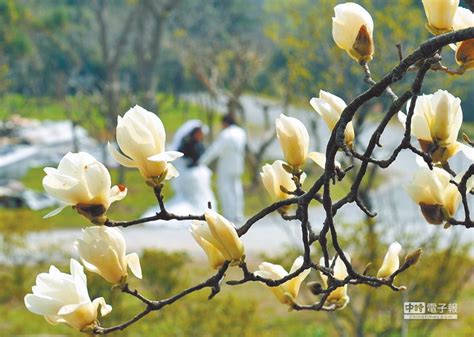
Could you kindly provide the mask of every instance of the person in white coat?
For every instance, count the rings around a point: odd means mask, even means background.
[[[245,150],[247,138],[246,133],[242,128],[238,126],[233,116],[227,115],[222,118],[222,129],[217,138],[205,152],[199,160],[200,164],[207,165],[217,159],[217,184],[219,201],[221,205],[223,216],[235,223],[239,223],[243,221],[244,199],[241,177],[244,171],[244,164]]]

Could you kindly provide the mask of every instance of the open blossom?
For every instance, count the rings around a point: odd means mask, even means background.
[[[116,131],[116,137],[118,145],[123,154],[118,151],[109,143],[108,147],[111,154],[117,162],[126,167],[137,168],[145,179],[155,178],[165,179],[171,179],[179,174],[170,162],[182,156],[182,152],[172,151],[165,151],[166,134],[163,124],[157,115],[137,105],[127,111],[123,117],[119,116]]]
[[[320,90],[319,94],[319,98],[314,97],[310,100],[310,104],[314,109],[323,119],[330,130],[333,130],[337,122],[339,121],[342,111],[346,108],[347,104],[341,98],[326,91]],[[346,127],[345,132],[345,142],[347,146],[351,147],[353,143],[355,135],[353,126],[352,122],[349,122]]]
[[[284,200],[293,197],[293,195],[286,193],[282,190],[282,187],[290,192],[296,190],[296,186],[291,174],[289,173],[283,168],[284,162],[280,160],[276,160],[272,165],[266,164],[262,167],[262,171],[260,174],[264,186],[266,190],[272,198],[274,202]],[[305,179],[306,175],[303,173],[300,178],[300,182],[303,183]]]
[[[335,15],[332,19],[332,32],[333,38],[338,47],[346,51],[349,55],[352,58],[359,62],[366,62],[371,61],[374,53],[373,38],[373,32],[374,24],[371,15],[361,6],[355,3],[349,2],[348,3],[340,4],[334,7]]]
[[[142,278],[142,273],[138,255],[134,253],[126,255],[126,244],[123,236],[119,229],[105,226],[93,226],[83,229],[83,240],[77,240],[74,244],[86,269],[100,275],[106,280],[111,283],[118,283],[128,276],[127,267],[129,267],[133,274],[140,279]]]
[[[453,23],[455,14],[459,4],[459,0],[423,0],[422,2],[424,7],[425,13],[427,17],[428,21],[427,29],[435,35],[447,32],[453,29]]]
[[[393,274],[399,267],[399,254],[402,248],[398,242],[393,242],[390,246],[384,258],[382,265],[378,271],[377,276],[379,278],[386,278]]]
[[[336,308],[341,309],[345,307],[349,302],[350,298],[347,294],[347,284],[337,288],[331,292],[327,298],[327,303],[334,304]],[[342,259],[338,256],[335,261],[333,270],[334,272],[334,278],[338,280],[344,280],[348,275],[346,267]],[[320,274],[324,288],[328,288],[328,277],[321,272]],[[324,267],[324,258],[320,258],[320,265]],[[350,263],[350,256],[346,253],[344,255]],[[333,261],[331,259],[329,265],[332,265]]]
[[[415,173],[413,180],[407,187],[407,191],[409,195],[420,207],[422,213],[428,223],[435,224],[442,224],[450,218],[454,216],[458,208],[461,201],[461,195],[456,185],[450,182],[452,180],[459,182],[464,172],[459,174],[454,180],[444,169],[434,167],[432,171],[427,167],[419,167]],[[474,179],[470,178],[466,186],[468,192],[474,187]]]
[[[73,206],[78,212],[91,220],[91,221],[100,223],[104,221],[104,215],[112,202],[123,199],[126,195],[127,189],[121,185],[111,187],[111,179],[108,171],[103,164],[97,161],[92,155],[82,152],[77,153],[68,153],[62,158],[57,168],[46,167],[44,170],[46,174],[42,181],[43,186],[47,193],[65,204],[65,205],[46,215],[46,217],[52,216],[57,214],[67,206]]]
[[[313,152],[308,152],[309,148],[309,135],[307,129],[301,121],[293,117],[289,117],[283,114],[281,114],[279,118],[276,119],[276,130],[278,139],[286,161],[290,165],[294,167],[301,167],[309,157],[311,159],[317,164],[324,168],[325,158],[324,154]]]
[[[269,287],[281,303],[286,304],[292,304],[298,295],[301,284],[310,272],[310,269],[306,269],[295,277],[275,287]],[[289,274],[282,266],[266,262],[264,262],[259,265],[259,269],[254,274],[263,278],[274,280],[278,280],[289,275]],[[299,256],[294,262],[290,270],[290,274],[299,269],[303,264],[304,260],[302,256]]]
[[[474,69],[474,38],[472,38],[467,40],[456,43],[458,44],[453,44],[449,45],[455,50],[455,57],[456,61],[462,68],[466,70],[470,69]],[[457,7],[456,13],[454,17],[453,28],[455,30],[459,30],[471,27],[474,27],[474,14],[471,10],[461,7]]]
[[[27,294],[24,299],[25,304],[28,310],[36,314],[42,315],[50,324],[65,323],[78,330],[81,330],[89,326],[95,326],[99,307],[102,317],[111,312],[112,307],[106,304],[102,297],[91,300],[88,293],[86,276],[80,263],[73,259],[70,259],[70,268],[71,274],[62,273],[54,266],[50,267],[49,273],[42,273],[37,276],[36,281],[36,285],[32,287],[33,294]]]
[[[214,211],[208,209],[205,213],[205,217],[206,221],[193,221],[191,225],[190,231],[196,241],[205,252],[208,257],[211,267],[218,269],[226,261],[236,261],[241,260],[244,255],[244,247],[242,242],[238,235],[236,230],[232,223],[222,216]]]
[[[462,123],[463,117],[461,106],[461,100],[448,92],[443,90],[439,90],[435,93],[430,95],[422,95],[417,98],[411,124],[411,134],[417,138],[423,151],[431,154],[434,162],[445,162],[461,150],[469,158],[474,158],[473,150],[469,147],[457,141],[458,134]],[[404,126],[406,125],[406,115],[400,112],[399,119]],[[411,106],[409,101],[407,107]]]

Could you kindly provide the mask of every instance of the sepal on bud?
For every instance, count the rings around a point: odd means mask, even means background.
[[[431,224],[441,224],[450,218],[449,217],[445,209],[442,205],[436,204],[427,204],[422,202],[419,205],[424,218]]]
[[[307,286],[312,294],[314,295],[318,295],[322,293],[324,289],[323,289],[322,285],[318,282],[309,282],[308,281]]]
[[[367,25],[362,25],[357,36],[353,46],[350,52],[352,56],[356,59],[362,64],[370,62],[373,58],[374,48],[372,36],[370,31],[368,30]]]
[[[456,61],[460,66],[460,71],[463,72],[469,70],[474,69],[474,39],[467,39],[469,40],[462,41],[457,47],[455,55]]]

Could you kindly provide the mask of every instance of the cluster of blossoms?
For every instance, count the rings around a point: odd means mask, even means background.
[[[417,139],[423,152],[430,154],[435,167],[431,170],[423,165],[416,171],[412,183],[407,189],[410,196],[419,206],[425,219],[432,224],[445,224],[445,228],[449,226],[448,220],[454,216],[461,202],[462,198],[457,186],[465,172],[459,173],[455,178],[443,169],[451,157],[461,151],[470,161],[474,161],[474,149],[457,141],[463,118],[461,106],[461,100],[444,90],[438,90],[434,94],[418,96],[411,121],[411,135]],[[459,0],[438,1],[434,0],[422,0],[428,21],[426,27],[434,35],[467,28],[474,27],[474,13],[468,9],[459,7]],[[461,72],[474,68],[474,39],[469,39],[449,46],[455,51],[455,60],[460,66]],[[470,191],[474,186],[474,179],[470,178],[466,185],[466,190]],[[400,112],[399,119],[405,127],[406,124],[406,116]],[[409,101],[407,107],[411,106]]]
[[[45,190],[65,205],[47,215],[52,216],[60,212],[64,207],[71,206],[94,225],[83,230],[84,237],[74,244],[83,265],[89,271],[98,274],[107,281],[123,289],[127,288],[128,268],[138,278],[143,277],[137,253],[126,254],[126,244],[121,232],[111,224],[106,214],[111,204],[124,198],[128,191],[123,185],[111,186],[110,175],[105,166],[87,153],[68,153],[60,162],[58,168],[46,168],[43,183]],[[457,185],[464,173],[452,178],[443,167],[450,158],[461,151],[470,159],[474,159],[473,149],[457,141],[462,119],[461,101],[446,91],[440,90],[433,94],[417,97],[414,106],[409,101],[407,114],[399,113],[400,121],[419,142],[421,150],[432,158],[433,169],[422,164],[407,192],[420,207],[423,215],[430,224],[444,224],[454,216],[462,198]],[[166,182],[179,174],[171,163],[183,154],[175,151],[165,151],[166,135],[165,129],[159,117],[136,105],[117,120],[116,138],[120,151],[109,143],[109,152],[123,166],[138,169],[147,184],[153,188],[161,204],[161,189]],[[38,275],[35,286],[25,298],[25,304],[30,311],[42,315],[51,323],[66,323],[76,329],[91,333],[99,326],[98,311],[103,317],[113,309],[102,298],[90,299],[83,267],[78,261],[71,259],[71,274],[62,273],[52,265],[49,272]],[[266,283],[280,302],[293,307],[296,303],[300,287],[313,268],[319,270],[322,283],[316,293],[326,292],[326,301],[334,310],[344,308],[350,300],[347,291],[351,259],[348,253],[340,252],[331,259],[326,255],[317,267],[309,262],[309,251],[296,258],[289,272],[279,265],[263,261],[252,275],[253,279]],[[303,194],[302,185],[307,177],[303,169],[308,159],[325,170],[327,165],[325,153],[309,152],[309,133],[301,120],[281,114],[276,120],[276,132],[284,159],[263,166],[261,176],[264,187],[275,204]],[[227,267],[238,266],[246,271],[244,245],[234,224],[210,208],[191,223],[190,233],[206,254],[211,268],[225,271]],[[374,53],[373,32],[374,25],[370,14],[358,4],[346,3],[336,6],[333,21],[333,36],[336,44],[362,65],[371,61]],[[422,0],[428,19],[427,29],[436,34],[474,26],[473,14],[458,6],[459,1]],[[321,90],[318,98],[311,98],[310,103],[331,131],[336,127],[347,105],[342,98]],[[399,257],[402,247],[397,241],[390,245],[374,280],[385,282],[380,284],[392,285],[393,278],[401,271]],[[463,70],[474,68],[473,43],[471,38],[452,47],[456,50],[455,58]],[[355,131],[350,121],[344,129],[344,142],[349,150],[355,149]],[[415,263],[420,254],[419,250],[405,258],[405,266]],[[287,204],[277,210],[285,217],[292,207]],[[465,189],[472,190],[474,183],[470,178]],[[286,281],[272,286],[271,281]],[[335,162],[333,166],[340,170],[340,164]]]
[[[432,224],[444,224],[449,227],[448,220],[454,216],[462,200],[461,194],[455,184],[451,183],[451,175],[442,168],[448,160],[461,151],[472,161],[474,160],[474,148],[457,141],[463,118],[460,99],[445,90],[439,90],[433,94],[417,96],[411,119],[410,132],[419,142],[422,151],[430,155],[435,168],[431,170],[422,164],[414,176],[413,182],[407,189],[410,196],[419,206],[425,219]],[[360,5],[353,3],[336,5],[333,21],[333,37],[337,45],[346,51],[350,56],[361,64],[365,64],[372,60],[374,51],[373,39],[372,35],[374,24],[370,14]],[[474,26],[474,13],[468,9],[459,7],[459,0],[422,0],[428,22],[425,27],[433,34],[437,35]],[[346,105],[343,100],[338,97],[321,90],[319,97],[311,99],[310,103],[323,118],[330,129],[334,127]],[[474,68],[474,39],[469,39],[449,46],[455,51],[455,59],[460,67],[460,73]],[[350,147],[354,138],[352,124],[348,123],[345,132],[345,144]],[[407,115],[399,111],[399,119],[405,128],[407,122]],[[465,190],[470,191],[474,186],[474,179],[469,179]],[[462,172],[452,180],[458,183],[465,172]],[[407,111],[411,105],[410,100],[407,104]]]
[[[44,187],[47,192],[65,205],[46,216],[53,216],[69,205],[95,225],[83,229],[83,239],[77,240],[74,245],[82,263],[88,271],[98,274],[108,282],[121,287],[127,284],[128,269],[138,278],[143,277],[138,255],[134,253],[127,255],[124,237],[118,228],[105,226],[108,220],[106,214],[112,202],[124,199],[128,190],[121,185],[111,187],[111,177],[106,167],[88,153],[67,153],[59,163],[58,168],[45,168]],[[98,311],[103,317],[113,309],[101,298],[91,300],[88,294],[86,277],[83,266],[77,261],[71,258],[70,274],[64,274],[52,265],[48,273],[38,274],[32,294],[25,296],[26,307],[34,313],[43,315],[48,322],[55,323],[61,322],[88,333],[98,326]],[[123,118],[119,117],[117,129],[117,141],[124,154],[120,153],[109,144],[110,151],[119,162],[130,167],[137,167],[147,183],[155,187],[178,173],[169,162],[182,154],[164,151],[165,134],[162,122],[156,115],[136,105],[127,112]],[[324,168],[324,154],[308,151],[309,143],[308,132],[302,122],[294,118],[282,115],[276,121],[277,133],[286,162],[279,160],[263,167],[262,178],[265,187],[275,201],[284,200],[304,179],[305,174],[299,171],[308,157]],[[207,210],[204,215],[205,221],[193,221],[190,230],[191,234],[207,255],[211,268],[218,269],[227,261],[236,266],[245,258],[243,244],[233,224],[215,211]],[[301,284],[311,271],[307,269],[285,283],[271,289],[282,303],[293,304]],[[289,275],[282,266],[264,262],[258,268],[254,275],[271,280],[277,280]],[[332,292],[328,300],[342,308],[347,302],[346,285]],[[381,277],[390,276],[398,267],[398,252],[385,260],[381,270],[386,270]],[[337,259],[335,277],[342,280],[347,274],[344,265]],[[301,256],[295,260],[290,273],[300,268],[304,262]],[[323,284],[327,277],[322,274]]]

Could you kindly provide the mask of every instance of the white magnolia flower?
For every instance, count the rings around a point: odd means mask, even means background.
[[[83,240],[77,240],[74,244],[85,267],[90,271],[99,274],[106,280],[111,283],[119,283],[128,275],[127,270],[127,265],[134,275],[141,279],[142,273],[138,255],[134,253],[126,255],[126,244],[123,236],[119,229],[105,226],[93,226],[83,229]]]
[[[390,246],[384,258],[382,265],[378,271],[377,276],[379,278],[386,278],[393,274],[399,267],[399,254],[402,248],[398,242],[393,242]]]
[[[284,200],[285,200],[294,196],[284,192],[281,187],[290,192],[295,190],[296,186],[291,174],[289,173],[283,168],[284,162],[280,160],[276,160],[272,165],[266,164],[262,167],[262,171],[260,174],[264,186],[266,190],[269,194],[274,202]],[[303,173],[300,178],[300,183],[303,183],[306,177],[307,176]]]
[[[455,14],[459,4],[459,0],[422,0],[424,8],[428,21],[427,29],[435,35],[447,32],[453,29],[453,23]]]
[[[57,168],[46,167],[44,170],[46,175],[43,179],[43,186],[47,193],[65,204],[65,205],[46,215],[46,217],[52,216],[57,214],[63,209],[68,206],[74,206],[78,212],[93,221],[101,222],[104,215],[112,202],[123,199],[126,195],[127,189],[122,185],[115,186],[111,187],[111,180],[110,175],[105,166],[88,153],[81,152],[77,153],[68,153],[62,158]]]
[[[314,109],[323,119],[330,130],[333,130],[336,124],[339,120],[343,110],[346,108],[347,104],[341,98],[326,91],[320,90],[319,94],[319,98],[314,97],[310,100],[310,104]],[[346,127],[345,132],[345,142],[347,146],[351,147],[353,143],[355,135],[353,126],[352,122],[349,122]]]
[[[303,165],[308,158],[312,159],[319,166],[324,167],[325,159],[325,155],[317,152],[308,152],[309,146],[309,135],[306,128],[302,122],[295,118],[281,114],[279,118],[276,119],[276,131],[279,142],[286,161],[290,165],[294,167],[299,167]]]
[[[455,57],[456,61],[462,68],[466,70],[470,69],[474,69],[474,39],[469,39],[464,41],[456,43],[449,46],[455,50]],[[455,30],[459,30],[471,27],[474,27],[474,14],[471,10],[461,7],[457,7],[456,13],[454,17],[453,28]]]
[[[42,273],[37,276],[36,281],[36,285],[32,287],[33,294],[27,294],[24,299],[25,304],[28,310],[36,314],[44,316],[47,321],[52,324],[65,323],[78,330],[81,330],[89,326],[95,326],[99,308],[102,317],[111,312],[112,307],[106,304],[102,297],[91,300],[88,293],[86,276],[80,263],[71,258],[70,265],[71,274],[62,273],[54,266],[50,267],[49,273]]]
[[[431,154],[434,162],[445,162],[459,151],[463,151],[466,156],[474,161],[474,150],[471,148],[457,141],[458,134],[462,124],[463,116],[461,105],[461,100],[448,92],[443,90],[438,90],[435,94],[427,95],[422,95],[417,98],[411,124],[411,134],[417,138],[423,151]],[[406,123],[406,115],[399,111],[399,120],[405,127]],[[407,110],[410,105],[410,100],[407,104]]]
[[[236,261],[241,260],[244,255],[244,247],[242,242],[238,235],[236,230],[232,223],[222,216],[214,211],[206,209],[205,216],[206,221],[193,221],[191,226],[190,231],[196,241],[207,254],[211,267],[218,269],[226,261]]]
[[[310,269],[306,269],[297,276],[276,287],[269,287],[281,303],[286,304],[292,304],[298,295],[301,284],[310,273]],[[259,265],[259,269],[254,274],[266,279],[277,280],[281,279],[289,274],[282,266],[266,262],[264,262]],[[302,256],[299,256],[294,262],[290,270],[290,274],[302,267],[304,260]]]
[[[361,6],[355,3],[349,2],[348,3],[340,4],[334,7],[335,15],[332,19],[332,32],[333,38],[338,47],[346,51],[349,55],[352,58],[359,62],[367,62],[372,60],[374,50],[373,41],[373,32],[374,24],[371,15]]]
[[[337,288],[331,292],[327,298],[327,303],[335,305],[337,309],[342,309],[348,304],[350,299],[347,293],[347,284]],[[338,280],[344,280],[348,275],[346,267],[342,259],[338,256],[335,261],[333,270],[334,272],[334,278]],[[328,277],[321,272],[320,274],[324,288],[328,288]],[[324,267],[324,258],[320,258],[320,265]],[[344,255],[350,263],[350,256],[344,252]],[[333,259],[329,261],[329,265],[332,265]]]
[[[407,191],[409,195],[420,207],[422,213],[428,223],[435,224],[441,224],[450,218],[454,216],[462,199],[460,194],[456,185],[450,182],[452,180],[459,182],[464,174],[463,172],[453,179],[445,170],[435,167],[431,170],[427,167],[419,167],[415,173],[413,180],[407,187]],[[467,191],[470,191],[474,186],[474,179],[470,178],[467,183]]]
[[[165,151],[166,134],[163,124],[157,115],[137,105],[127,111],[123,117],[119,116],[116,131],[117,142],[123,154],[118,151],[109,143],[108,147],[111,154],[120,164],[126,167],[138,168],[143,177],[147,179],[154,178],[160,178],[171,179],[179,174],[170,162],[184,155],[180,152],[174,151]]]

